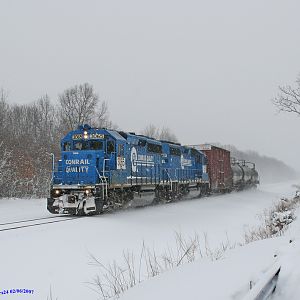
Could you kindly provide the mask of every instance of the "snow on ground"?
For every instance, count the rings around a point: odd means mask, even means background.
[[[46,203],[45,199],[21,199],[13,198],[9,199],[5,198],[0,200],[0,223],[8,222],[18,220],[24,220],[32,218],[48,217],[53,215],[47,211],[46,207]]]
[[[137,300],[141,299],[146,300],[155,299],[159,300],[168,299],[176,300],[187,299],[191,300],[196,299],[224,300],[229,299],[243,299],[249,291],[250,281],[254,284],[261,280],[266,272],[273,266],[278,263],[281,265],[281,270],[276,291],[271,300],[300,300],[300,272],[299,268],[300,264],[300,209],[296,212],[297,218],[292,224],[284,236],[260,241],[254,242],[242,247],[238,247],[225,253],[222,259],[212,262],[207,259],[201,259],[195,262],[178,267],[168,271],[158,276],[143,282],[133,288],[128,290],[121,296],[120,300]]]
[[[265,242],[257,242],[249,244],[244,247],[238,247],[233,250],[228,251],[222,259],[212,262],[206,259],[200,259],[193,263],[186,264],[171,270],[149,280],[145,281],[124,293],[120,300],[150,300],[155,299],[159,300],[168,299],[176,300],[189,299],[189,300],[204,299],[214,300],[241,299],[245,296],[249,288],[250,281],[255,282],[275,261],[272,254],[275,253],[278,246],[278,240],[272,239]]]
[[[87,283],[92,281],[99,271],[90,265],[90,252],[103,262],[121,259],[123,249],[128,249],[139,252],[143,241],[155,248],[158,254],[174,243],[174,232],[178,231],[187,236],[195,232],[207,234],[211,247],[217,246],[228,237],[232,243],[242,241],[244,230],[259,223],[258,215],[282,196],[291,197],[295,191],[290,182],[273,185],[265,185],[256,190],[184,201],[165,205],[135,209],[69,221],[11,231],[0,232],[0,291],[4,289],[25,288],[34,290],[34,295],[25,295],[29,299],[46,299],[51,285],[54,296],[62,300],[97,299],[97,294],[91,289]],[[35,200],[8,199],[0,201],[0,222],[47,216],[45,199]],[[222,263],[226,265],[223,269],[236,269],[238,283],[227,286],[240,286],[245,287],[245,281],[249,276],[245,273],[245,280],[241,277],[243,273],[242,261],[248,261],[248,267],[247,272],[252,274],[252,267],[257,270],[250,262],[255,261],[268,264],[272,259],[273,248],[271,239],[270,244],[271,254],[261,246],[260,254],[253,257],[250,249],[245,255],[237,254],[236,262],[232,265],[224,260],[217,262],[214,267],[221,274],[222,267],[217,266]],[[0,299],[21,299],[19,294],[0,295]],[[133,292],[153,283],[147,281],[131,291]],[[189,268],[197,268],[192,265],[181,266],[183,272],[188,272]],[[202,290],[206,290],[200,279],[196,285]],[[182,285],[189,281],[196,282],[194,278],[184,279]],[[201,279],[206,276],[204,270]],[[211,279],[216,276],[211,273]],[[145,296],[141,290],[144,300]],[[175,271],[173,276],[177,276]]]
[[[277,252],[279,259],[281,263],[281,270],[277,287],[276,293],[273,298],[273,300],[300,300],[300,284],[299,286],[300,278],[300,208],[297,211],[297,218],[295,222],[293,222],[286,236],[289,239],[294,241],[290,244],[285,243]]]

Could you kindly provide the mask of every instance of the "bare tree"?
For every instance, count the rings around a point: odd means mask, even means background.
[[[58,129],[58,120],[56,111],[54,106],[51,102],[49,97],[47,94],[40,97],[37,101],[33,103],[32,108],[34,117],[35,129],[36,127],[37,140],[40,144],[49,146],[55,142],[59,142],[60,135]]]
[[[273,102],[277,107],[279,111],[295,113],[299,115],[300,115],[300,75],[299,75],[296,81],[296,85],[297,86],[293,87],[289,85],[279,87],[280,92],[277,97],[273,98]]]
[[[142,134],[149,137],[157,139],[159,138],[159,128],[158,128],[154,125],[152,124],[147,125],[142,131]]]
[[[167,127],[163,127],[160,132],[159,138],[160,140],[164,140],[174,142],[178,142],[178,140],[175,134]]]
[[[164,140],[172,142],[178,142],[178,140],[176,136],[171,130],[170,128],[166,127],[161,128],[161,129],[152,124],[150,124],[143,129],[145,130],[142,130],[142,134],[149,137],[161,140]]]
[[[3,136],[3,134],[7,126],[7,116],[9,108],[9,106],[7,103],[8,94],[2,87],[0,90],[0,125],[1,123],[0,131],[2,138]]]
[[[109,115],[107,102],[105,101],[101,102],[97,107],[95,113],[95,118],[91,120],[91,125],[94,127],[100,128],[104,128],[117,129],[118,127],[117,125],[110,120],[109,119]]]
[[[59,96],[59,100],[60,106],[59,113],[63,127],[68,131],[71,130],[76,129],[78,125],[88,123],[94,126],[103,127],[109,124],[108,115],[108,110],[106,102],[100,102],[99,96],[94,92],[93,86],[87,83],[83,83],[85,84],[75,86],[66,90]]]
[[[4,145],[4,141],[0,142],[0,196],[5,195],[7,195],[8,194],[4,191],[6,190],[8,185],[11,180],[11,168],[10,170],[11,164],[11,160],[12,152],[6,149]]]

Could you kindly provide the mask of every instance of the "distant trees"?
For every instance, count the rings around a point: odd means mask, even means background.
[[[11,164],[11,151],[7,150],[8,149],[4,146],[4,142],[2,140],[0,143],[0,191],[4,191],[3,190],[8,188],[7,183],[8,182],[12,179],[11,176],[11,172],[10,168]]]
[[[260,178],[263,182],[281,182],[284,180],[289,180],[296,179],[297,175],[296,171],[284,163],[284,162],[272,157],[262,155],[255,151],[242,151],[238,149],[232,145],[223,145],[219,143],[212,143],[219,147],[227,149],[231,152],[231,156],[237,159],[255,162],[257,171],[258,170]]]
[[[60,151],[59,147],[61,139],[67,131],[77,128],[80,124],[87,123],[97,127],[115,127],[109,119],[108,112],[108,108],[106,102],[101,101],[91,85],[86,83],[81,85],[77,85],[66,90],[59,96],[59,105],[54,105],[47,94],[42,96],[37,100],[29,104],[17,104],[13,105],[8,103],[8,93],[4,90],[0,88],[0,197],[46,196],[48,190],[51,177],[51,153],[58,155]]]
[[[0,100],[0,113],[1,123],[0,132],[1,136],[0,145],[0,197],[7,196],[42,196],[46,194],[50,177],[51,163],[51,158],[49,154],[52,152],[59,153],[59,141],[60,135],[58,129],[55,109],[48,96],[44,96],[34,102],[29,104],[15,105],[8,104],[7,97],[2,96]]]
[[[165,140],[173,142],[178,142],[178,140],[176,136],[171,130],[171,129],[167,127],[163,127],[160,131],[159,138],[161,140]]]
[[[277,97],[273,98],[273,102],[278,109],[279,111],[295,113],[299,115],[300,115],[300,75],[299,75],[296,81],[296,85],[297,86],[293,87],[289,85],[279,87],[280,92]]]
[[[162,127],[161,129],[152,124],[148,124],[142,131],[142,134],[149,137],[161,140],[164,140],[174,142],[178,142],[178,140],[175,134],[167,127]]]

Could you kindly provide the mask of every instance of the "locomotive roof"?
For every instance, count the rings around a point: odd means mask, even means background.
[[[177,146],[181,146],[181,144],[176,142],[169,141],[165,140],[160,140],[160,142],[165,143],[166,143]]]
[[[136,135],[137,138],[141,138],[142,139],[147,140],[147,142],[153,142],[155,143],[160,144],[162,143],[158,140],[154,138],[149,137],[144,135]]]
[[[95,133],[100,132],[103,134],[107,133],[108,134],[114,138],[116,140],[125,141],[127,140],[116,131],[115,130],[111,130],[103,128],[89,128],[85,129],[81,128],[79,129],[75,129],[77,130],[70,131],[66,134],[62,140],[70,139],[74,134],[79,134],[83,132],[83,130],[86,130],[91,133]]]
[[[120,140],[125,141],[127,140],[116,131],[112,130],[107,130],[107,131],[111,136],[117,140]]]

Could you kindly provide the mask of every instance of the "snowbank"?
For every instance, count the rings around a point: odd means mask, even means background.
[[[238,247],[225,253],[224,257],[220,260],[212,262],[205,259],[176,268],[169,271],[140,284],[124,293],[120,300],[136,300],[141,299],[145,300],[156,299],[156,300],[165,299],[179,300],[186,299],[217,299],[243,299],[248,293],[251,281],[254,286],[275,263],[281,264],[281,270],[274,300],[283,300],[300,299],[300,217],[300,209],[295,212],[297,217],[284,236],[254,242],[242,247]],[[286,215],[282,214],[280,216],[286,219]]]
[[[275,261],[274,254],[279,244],[284,242],[273,239],[265,241],[259,241],[248,245],[244,247],[239,247],[228,252],[223,259],[213,262],[206,260],[202,260],[176,268],[152,279],[142,283],[127,291],[120,299],[125,300],[154,300],[170,299],[175,300],[190,299],[206,299],[215,300],[237,299],[241,299],[249,289],[250,281],[255,282],[262,276]]]

